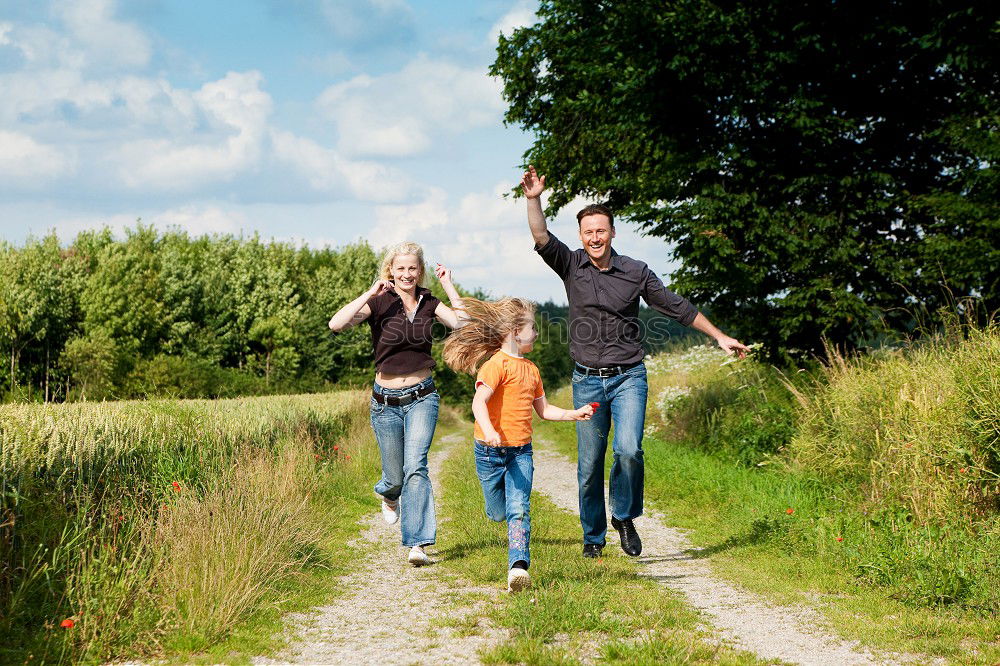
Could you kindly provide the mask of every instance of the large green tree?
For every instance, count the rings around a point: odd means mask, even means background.
[[[550,215],[579,195],[603,200],[649,233],[663,238],[682,266],[674,276],[674,287],[700,304],[709,304],[725,327],[776,346],[819,349],[821,337],[859,345],[877,332],[879,323],[903,326],[917,307],[935,309],[953,297],[979,296],[992,311],[1000,306],[1000,229],[996,199],[1000,113],[1000,51],[997,47],[1000,4],[992,2],[817,1],[789,0],[622,2],[587,0],[542,0],[537,23],[501,37],[492,73],[501,77],[509,107],[505,120],[533,132],[536,140],[524,157],[548,177]]]

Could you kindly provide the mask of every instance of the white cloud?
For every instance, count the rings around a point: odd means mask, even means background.
[[[119,176],[130,187],[147,187],[167,189],[181,189],[203,185],[209,181],[230,180],[260,161],[261,147],[272,106],[271,97],[261,89],[262,75],[256,71],[243,73],[230,72],[223,79],[207,83],[191,97],[195,106],[214,127],[213,141],[205,143],[192,141],[190,136],[179,139],[142,139],[124,144],[113,159],[119,164]]]
[[[407,177],[397,170],[377,162],[348,160],[339,155],[337,151],[324,147],[313,141],[285,131],[271,130],[271,145],[276,159],[291,166],[316,190],[342,195],[348,193],[364,201],[377,202],[399,201],[408,197],[413,186]]]
[[[537,18],[533,8],[537,4],[527,2],[524,0],[519,0],[502,18],[493,25],[489,32],[487,40],[490,45],[497,45],[500,33],[508,37],[511,36],[515,29],[532,25],[536,22]]]
[[[198,236],[206,234],[237,234],[246,226],[248,221],[246,215],[240,212],[227,210],[215,205],[202,206],[196,205],[189,205],[168,210],[153,216],[145,222],[162,229],[174,227],[183,229],[193,236]]]
[[[499,84],[478,67],[465,68],[451,62],[432,59],[421,53],[400,71],[376,77],[361,75],[330,87],[321,94],[317,103],[322,112],[335,123],[339,132],[339,149],[351,156],[407,157],[423,153],[438,142],[474,128],[500,122],[503,107]]]
[[[382,41],[387,37],[398,39],[406,39],[413,30],[413,12],[405,0],[319,0],[319,9],[332,31],[340,40],[356,43],[371,41]]]
[[[84,49],[88,64],[119,67],[140,67],[146,65],[150,60],[152,49],[149,38],[137,27],[114,18],[115,4],[114,0],[65,0],[56,4],[55,10],[79,45]]]
[[[0,177],[26,183],[32,186],[32,181],[47,180],[73,171],[74,160],[72,156],[55,147],[39,143],[29,136],[24,134],[0,130]]]

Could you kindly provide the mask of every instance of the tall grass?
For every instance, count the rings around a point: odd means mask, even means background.
[[[3,476],[0,535],[0,633],[8,637],[0,651],[0,661],[18,660],[92,662],[127,655],[154,655],[207,649],[260,612],[278,607],[296,579],[313,568],[333,568],[331,541],[351,529],[377,458],[367,419],[367,406],[360,392],[215,401],[172,401],[6,407],[0,420]],[[340,515],[351,524],[338,526],[331,515]],[[63,620],[72,620],[73,628],[61,628]]]
[[[677,462],[684,457],[676,450],[646,446],[654,495],[682,479],[690,495],[717,507],[716,512],[742,529],[728,535],[719,548],[758,546],[813,558],[916,606],[949,606],[987,615],[1000,610],[1000,406],[1000,329],[955,329],[946,335],[899,349],[846,358],[831,354],[832,364],[816,369],[781,371],[751,359],[730,364],[708,349],[696,349],[650,362],[651,396],[658,398],[649,419],[649,430],[665,440],[748,468],[745,473],[702,462],[696,471]]]

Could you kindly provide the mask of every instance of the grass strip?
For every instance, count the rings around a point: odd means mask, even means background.
[[[487,520],[470,446],[460,442],[445,464],[440,485],[444,510],[438,546],[442,555],[441,567],[472,582],[496,587],[498,600],[488,615],[491,624],[511,630],[510,641],[479,654],[484,663],[572,664],[597,658],[610,663],[649,664],[752,664],[769,663],[719,644],[699,626],[699,615],[682,601],[680,595],[637,575],[637,563],[610,550],[599,560],[585,560],[581,555],[580,529],[577,517],[559,509],[536,489],[532,496],[532,589],[517,595],[506,594],[506,525]]]
[[[886,588],[865,582],[853,571],[831,565],[830,559],[797,550],[802,540],[791,536],[799,531],[811,531],[820,549],[851,548],[850,535],[843,532],[844,520],[837,517],[842,507],[811,480],[793,474],[742,466],[680,443],[666,441],[656,435],[644,438],[646,503],[664,513],[670,525],[688,530],[688,538],[710,558],[714,573],[774,602],[783,604],[799,603],[815,607],[828,619],[831,631],[876,649],[941,657],[954,664],[995,664],[1000,662],[1000,620],[960,609],[916,606],[893,599]],[[576,432],[540,421],[535,432],[573,460],[576,455]],[[551,399],[558,404],[571,404],[571,387],[564,387]]]

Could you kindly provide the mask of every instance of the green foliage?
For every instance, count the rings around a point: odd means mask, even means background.
[[[904,348],[846,358],[830,352],[831,366],[783,372],[754,360],[728,361],[719,352],[699,347],[657,356],[648,362],[652,413],[647,417],[648,434],[668,440],[647,443],[647,495],[667,497],[681,484],[685,488],[684,499],[670,499],[680,520],[712,521],[717,538],[705,554],[730,552],[768,559],[766,553],[811,561],[915,607],[951,607],[986,616],[1000,610],[998,546],[1000,542],[998,451],[1000,430],[1000,335],[996,328],[951,327],[946,335]]]
[[[580,196],[605,200],[619,213],[670,244],[674,258],[682,261],[673,286],[697,303],[708,303],[729,329],[770,346],[822,351],[822,339],[859,346],[883,328],[907,325],[916,302],[933,312],[954,297],[979,296],[990,313],[1000,308],[1000,210],[997,203],[1000,51],[995,48],[998,7],[969,2],[933,4],[917,10],[898,0],[867,3],[862,11],[853,3],[762,0],[735,3],[677,0],[662,3],[547,0],[540,3],[537,23],[501,37],[491,73],[503,79],[507,119],[537,137],[524,159],[549,177],[551,214]]]
[[[220,236],[192,238],[179,229],[161,233],[140,224],[116,242],[108,231],[81,233],[69,247],[61,248],[55,234],[27,242],[23,248],[0,245],[0,346],[5,358],[0,375],[6,401],[94,400],[145,397],[224,397],[322,390],[334,384],[354,386],[371,382],[373,372],[370,332],[366,323],[334,336],[326,325],[333,313],[365,291],[375,278],[379,262],[375,251],[365,243],[316,250],[284,243]],[[459,378],[439,364],[438,384],[449,399],[464,401],[468,391]],[[448,301],[439,284],[433,283],[435,295]]]

